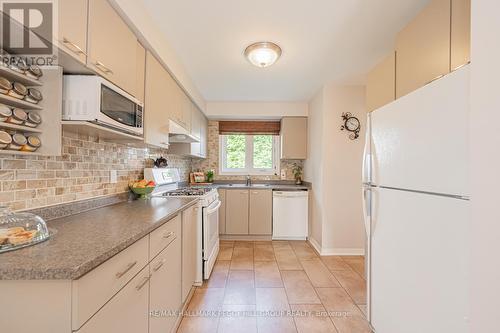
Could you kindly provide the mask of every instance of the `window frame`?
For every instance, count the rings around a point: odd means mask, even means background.
[[[227,155],[226,152],[226,145],[227,135],[220,134],[219,137],[219,175],[238,175],[265,176],[280,175],[280,135],[272,135],[273,155],[272,161],[273,167],[269,169],[257,168],[250,167],[253,165],[253,135],[245,135],[245,168],[237,169],[226,168]]]

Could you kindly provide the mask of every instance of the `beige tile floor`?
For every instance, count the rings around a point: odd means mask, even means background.
[[[328,256],[320,257],[307,242],[297,241],[221,241],[218,259],[210,279],[195,291],[178,331],[183,333],[188,332],[257,332],[261,333],[296,332],[369,333],[371,331],[365,318],[366,306],[366,282],[364,278],[364,258],[360,256]]]

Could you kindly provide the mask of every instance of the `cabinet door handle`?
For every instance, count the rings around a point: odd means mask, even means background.
[[[128,264],[126,268],[122,271],[115,274],[117,275],[115,275],[117,279],[121,278],[123,276],[134,267],[137,263],[137,261],[135,261],[133,262]]]
[[[171,231],[169,232],[164,234],[163,237],[165,239],[167,239],[175,235],[175,233]]]
[[[144,277],[140,283],[136,286],[136,290],[138,290],[138,291],[143,288],[150,279],[150,276],[146,276],[148,277]]]
[[[258,195],[259,192],[257,191],[253,191],[252,194]]]
[[[154,268],[153,266],[153,271],[155,272],[159,270],[164,264],[166,260],[164,259],[162,259]]]
[[[68,39],[65,37],[63,37],[63,44],[65,44],[71,47],[70,50],[75,53],[79,55],[81,54],[82,55],[87,56],[87,54],[76,44],[72,42]],[[71,49],[72,48],[74,49]]]
[[[113,71],[106,66],[101,62],[99,61],[95,61],[94,64],[98,70],[99,70],[105,73],[106,74],[114,74]]]

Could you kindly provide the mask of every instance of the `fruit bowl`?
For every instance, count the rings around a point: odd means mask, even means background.
[[[152,181],[141,180],[141,181],[131,183],[129,186],[130,190],[134,193],[140,196],[140,198],[146,199],[145,198],[151,193],[152,193],[155,188],[156,184]]]
[[[153,191],[155,187],[130,187],[131,191],[135,193],[136,194],[140,195],[140,198],[145,198]]]

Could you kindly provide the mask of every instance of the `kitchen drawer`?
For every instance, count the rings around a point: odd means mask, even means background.
[[[182,236],[181,235],[181,216],[180,214],[170,220],[160,227],[150,233],[150,246],[149,255],[152,260],[155,256],[159,253],[167,246],[178,237]]]
[[[181,291],[181,268],[182,270],[181,253],[181,237],[178,237],[154,259],[150,262],[150,312],[149,333],[164,333],[171,332],[178,318],[176,315],[168,316],[161,315],[161,311],[167,311],[173,314],[180,310],[182,306]]]
[[[79,279],[72,282],[73,330],[78,329],[129,281],[144,267],[146,266],[149,260],[149,237],[146,236],[141,239],[102,264]]]
[[[77,332],[82,333],[120,332],[121,333],[148,333],[149,305],[149,266],[141,271],[101,309]]]

